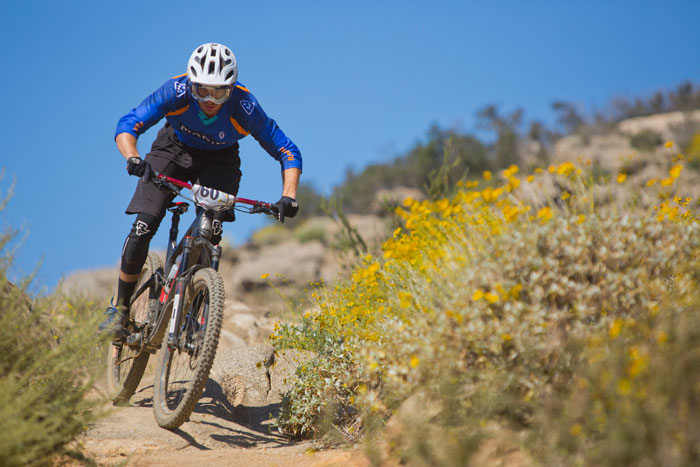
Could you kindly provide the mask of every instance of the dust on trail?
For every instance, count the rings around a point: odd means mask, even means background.
[[[79,441],[86,455],[101,465],[156,466],[160,465],[177,466],[224,466],[243,465],[247,467],[264,466],[327,466],[344,465],[362,467],[370,465],[360,449],[314,451],[312,442],[295,442],[271,432],[269,416],[261,417],[261,412],[276,413],[277,403],[264,408],[231,407],[227,401],[212,397],[216,393],[208,386],[189,420],[178,429],[173,431],[160,428],[155,421],[152,411],[153,389],[153,369],[145,374],[139,388],[130,401],[131,406],[110,408],[109,415],[92,425]]]

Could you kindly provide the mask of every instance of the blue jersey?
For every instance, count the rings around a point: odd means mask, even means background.
[[[164,117],[170,123],[181,142],[190,147],[205,150],[217,150],[230,147],[245,136],[251,134],[267,152],[281,164],[283,170],[290,168],[302,168],[302,161],[300,152],[296,145],[284,134],[275,121],[267,116],[256,99],[245,86],[236,81],[230,97],[223,105],[218,114],[210,118],[205,115],[191,94],[191,84],[186,74],[169,79],[165,84],[119,120],[115,136],[121,133],[129,133],[137,138]]]

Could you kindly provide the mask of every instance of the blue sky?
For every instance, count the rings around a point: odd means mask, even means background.
[[[475,111],[490,103],[508,111],[523,106],[526,118],[552,121],[550,105],[554,99],[568,100],[587,110],[602,109],[613,96],[647,96],[657,90],[667,90],[688,79],[699,84],[700,1],[390,1],[198,2],[186,1],[55,2],[26,0],[0,4],[1,97],[5,108],[0,118],[3,146],[0,165],[5,171],[0,190],[4,194],[15,178],[14,198],[0,216],[0,228],[21,227],[24,232],[15,267],[16,276],[32,271],[41,260],[38,283],[52,288],[62,276],[79,269],[115,265],[133,218],[123,214],[137,179],[127,176],[124,162],[112,141],[117,120],[171,76],[184,73],[188,57],[200,43],[219,42],[228,45],[238,57],[240,79],[256,96],[265,110],[300,148],[304,159],[304,178],[326,193],[343,179],[346,170],[396,157],[423,139],[430,124],[473,130]],[[242,171],[240,196],[276,201],[280,194],[279,166],[249,137],[241,144]],[[243,215],[225,230],[233,243],[241,243],[265,219]],[[138,140],[141,153],[146,154],[160,124]],[[163,228],[152,244],[158,249],[164,247],[167,228]]]

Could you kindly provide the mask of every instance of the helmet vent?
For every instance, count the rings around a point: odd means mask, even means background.
[[[209,63],[208,72],[210,74],[214,74],[215,70],[215,64],[213,61]]]
[[[194,67],[190,67],[190,71],[193,76],[197,77],[197,72],[195,68]]]
[[[233,75],[233,71],[229,71],[226,76],[226,80],[229,80]]]
[[[203,51],[204,47],[202,46],[201,46],[197,49],[197,53],[201,53]]]

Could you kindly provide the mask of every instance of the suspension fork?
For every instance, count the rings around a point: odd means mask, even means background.
[[[180,321],[180,317],[185,294],[185,288],[186,284],[189,279],[188,275],[183,274],[188,266],[193,243],[193,238],[188,236],[184,240],[182,258],[179,267],[177,277],[175,281],[175,294],[173,300],[173,305],[168,333],[168,346],[171,351],[177,347],[178,331],[177,325]]]

